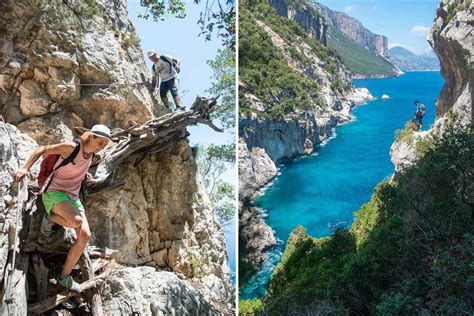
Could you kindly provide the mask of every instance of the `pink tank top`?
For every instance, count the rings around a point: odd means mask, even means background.
[[[81,186],[82,181],[83,181],[92,161],[92,156],[87,159],[84,158],[82,149],[83,145],[81,144],[79,152],[73,161],[65,166],[60,168],[54,172],[54,175],[48,188],[48,191],[61,191],[69,195],[72,199],[77,200],[79,199],[79,193]],[[64,160],[61,156],[56,163],[55,168]]]

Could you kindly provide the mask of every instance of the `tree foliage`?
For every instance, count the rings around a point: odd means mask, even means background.
[[[235,46],[235,25],[236,21],[235,10],[235,0],[193,0],[194,4],[203,6],[200,16],[197,23],[201,31],[199,35],[204,37],[207,41],[211,40],[214,33],[222,40],[224,46],[233,49]],[[170,14],[178,18],[183,18],[187,16],[185,0],[140,0],[141,6],[145,8],[145,12],[138,16],[145,19],[153,18],[154,21],[164,20],[166,14]]]
[[[201,146],[199,150],[197,163],[205,186],[214,210],[220,224],[224,226],[231,222],[235,214],[236,207],[235,202],[235,187],[233,183],[226,182],[222,178],[223,174],[232,166],[235,164],[235,144],[228,145],[211,145],[206,148]]]
[[[210,60],[207,62],[213,71],[211,87],[206,91],[211,94],[220,96],[220,102],[218,107],[212,112],[212,119],[219,119],[225,129],[230,129],[235,127],[235,92],[236,94],[235,85],[235,53],[233,49],[225,49],[219,50],[214,60]]]

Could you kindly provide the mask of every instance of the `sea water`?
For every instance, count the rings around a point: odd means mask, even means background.
[[[267,212],[266,222],[272,227],[279,244],[270,251],[267,262],[240,290],[240,299],[250,299],[264,295],[272,272],[279,260],[291,231],[299,225],[303,225],[311,236],[318,237],[330,235],[333,227],[350,227],[354,218],[353,213],[369,200],[377,183],[390,176],[394,169],[390,159],[389,152],[397,130],[404,128],[406,122],[413,118],[415,110],[414,100],[418,100],[426,105],[427,113],[424,119],[423,131],[428,129],[435,119],[435,102],[444,82],[439,72],[410,72],[396,78],[354,80],[354,86],[367,88],[376,99],[353,109],[353,120],[337,127],[334,134],[335,138],[318,146],[315,154],[299,158],[280,166],[279,175],[272,184],[256,200],[256,205]],[[389,95],[390,99],[382,100],[383,93]]]

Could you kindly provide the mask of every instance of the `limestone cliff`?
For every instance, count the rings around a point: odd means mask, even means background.
[[[0,35],[0,92],[1,114],[9,124],[1,124],[1,152],[0,193],[1,223],[0,269],[3,279],[6,266],[11,261],[17,192],[13,174],[38,145],[43,145],[73,139],[74,127],[88,128],[97,123],[105,124],[112,128],[129,128],[129,120],[142,124],[153,118],[164,114],[157,106],[148,84],[149,76],[137,36],[127,14],[125,0],[72,3],[58,1],[9,1],[1,3]],[[101,285],[105,312],[137,313],[150,315],[173,314],[231,314],[233,296],[230,284],[228,261],[223,233],[215,218],[208,198],[201,184],[192,150],[185,139],[176,141],[168,151],[141,157],[132,157],[118,166],[113,176],[113,185],[89,195],[86,201],[86,214],[92,230],[91,245],[115,250],[114,259],[119,265]],[[38,298],[24,297],[14,303],[20,315],[26,309],[26,301],[33,302]],[[37,163],[31,171],[35,177],[39,168]],[[132,268],[137,265],[148,265],[148,268]],[[121,272],[124,266],[133,266]],[[18,232],[23,227],[20,220]]]
[[[310,5],[303,2],[282,0],[269,0],[269,4],[275,8],[278,15],[294,21],[308,33],[312,37],[326,46],[327,39],[326,35],[328,27],[321,15]]]
[[[435,134],[440,134],[445,128],[447,123],[456,123],[462,126],[473,126],[472,98],[474,71],[473,64],[474,60],[473,53],[474,49],[472,44],[474,40],[472,25],[472,17],[474,9],[474,4],[470,1],[451,1],[445,0],[440,3],[437,10],[437,15],[428,38],[430,44],[438,56],[441,64],[441,73],[446,81],[436,103],[436,120],[430,132],[414,133],[414,141],[409,143],[405,142],[395,142],[391,149],[391,156],[397,172],[405,169],[416,162],[416,144],[421,140],[426,139]]]
[[[388,40],[386,36],[373,33],[363,26],[361,22],[356,19],[351,17],[344,13],[332,10],[329,8],[313,0],[312,4],[320,10],[322,16],[324,17],[325,21],[329,28],[333,27],[346,35],[360,45],[364,47],[376,55],[383,56],[388,56]]]

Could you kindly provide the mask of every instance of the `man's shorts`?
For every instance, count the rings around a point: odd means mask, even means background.
[[[61,191],[47,191],[49,192],[44,192],[42,195],[42,200],[45,207],[45,209],[49,217],[55,213],[51,210],[55,205],[63,201],[67,201],[72,204],[75,208],[79,210],[79,212],[85,212],[85,210],[80,200],[75,200],[70,197],[65,193]]]
[[[178,95],[177,81],[176,77],[171,79],[160,83],[160,96],[161,98],[165,97],[168,91],[170,91],[173,97],[177,97]]]

